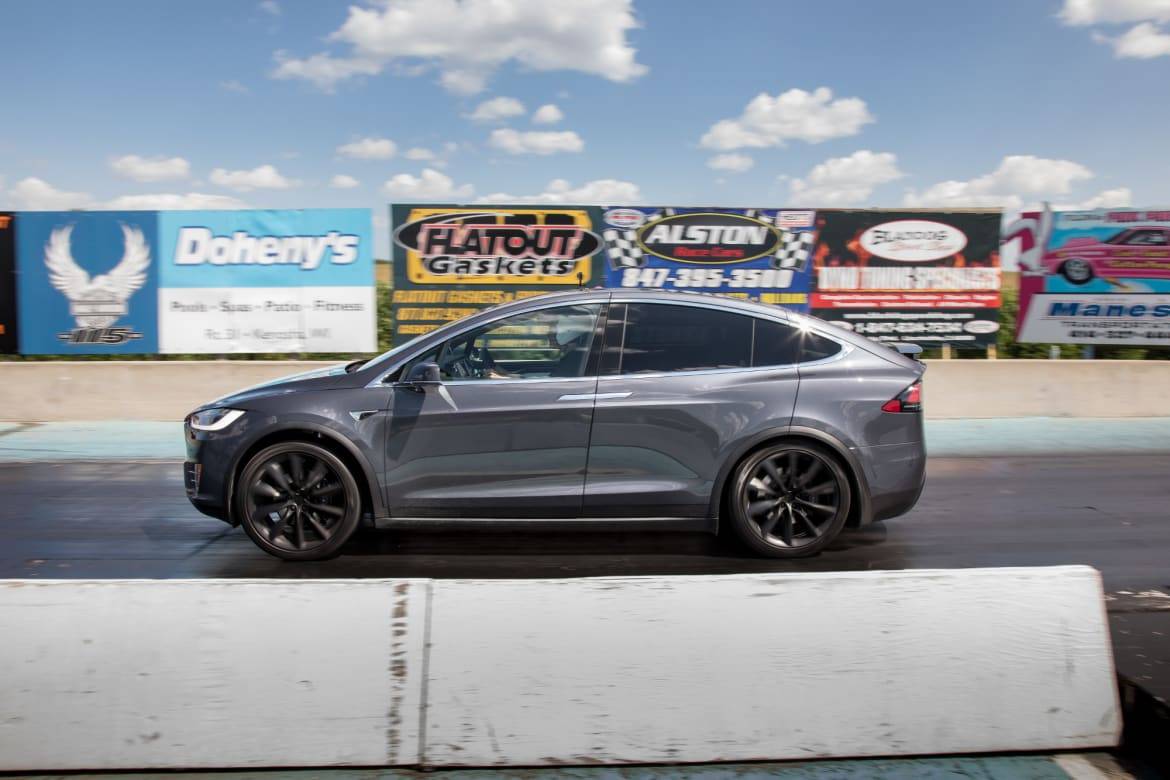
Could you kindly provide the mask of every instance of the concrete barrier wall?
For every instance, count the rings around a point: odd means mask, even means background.
[[[178,421],[199,405],[237,390],[284,376],[334,364],[305,361],[196,361],[0,362],[0,419],[14,421],[168,420]]]
[[[247,386],[333,363],[298,361],[113,361],[105,362],[0,362],[0,421],[179,420],[196,406]],[[926,380],[926,414],[930,419],[1040,416],[1071,417],[1170,417],[1170,361],[930,360]]]
[[[1087,566],[1054,568],[503,581],[0,581],[0,702],[0,770],[183,768],[357,765],[445,766],[681,762],[1072,749],[1115,745],[1121,728],[1100,576]]]

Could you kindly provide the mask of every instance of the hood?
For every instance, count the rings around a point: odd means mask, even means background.
[[[337,384],[339,377],[349,376],[344,369],[347,364],[337,364],[281,377],[238,390],[207,403],[204,407],[245,405],[249,400],[281,394],[329,388]]]

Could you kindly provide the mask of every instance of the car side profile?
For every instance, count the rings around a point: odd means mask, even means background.
[[[491,526],[533,528],[717,531],[724,522],[757,554],[793,558],[818,553],[845,528],[897,516],[913,507],[923,487],[925,460],[921,403],[923,364],[882,345],[806,316],[751,302],[691,293],[600,290],[548,294],[504,304],[445,325],[371,360],[289,377],[233,394],[199,408],[186,418],[185,490],[198,510],[243,528],[260,548],[282,559],[311,560],[335,555],[366,518],[378,528]]]
[[[1121,278],[1170,278],[1170,229],[1159,226],[1126,228],[1103,240],[1087,236],[1073,238],[1044,255],[1044,264],[1049,274],[1059,274],[1072,284],[1085,284],[1098,277]]]

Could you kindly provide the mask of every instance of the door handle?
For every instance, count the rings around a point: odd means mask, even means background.
[[[563,395],[558,398],[558,402],[567,402],[593,400],[595,401],[624,399],[632,395],[632,392],[614,392],[610,393],[601,393],[569,394]]]

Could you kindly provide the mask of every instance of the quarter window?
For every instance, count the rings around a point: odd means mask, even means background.
[[[759,319],[755,320],[755,335],[753,347],[753,366],[779,366],[810,362],[831,357],[839,353],[842,347],[837,342],[812,332],[770,320]]]

